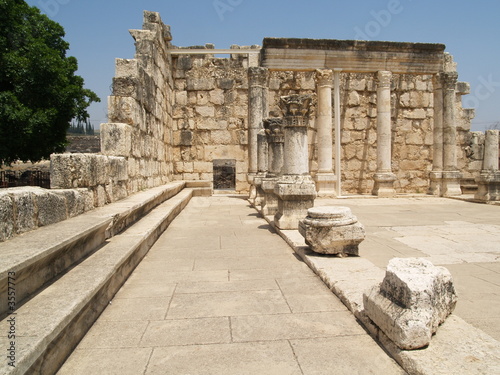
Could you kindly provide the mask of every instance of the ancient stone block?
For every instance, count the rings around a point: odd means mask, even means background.
[[[213,78],[189,78],[188,76],[187,81],[187,90],[190,91],[209,91],[215,89],[215,79]]]
[[[315,252],[323,254],[335,254],[340,256],[353,255],[358,255],[358,246],[365,238],[365,231],[363,226],[352,213],[350,209],[346,207],[334,206],[328,206],[324,207],[309,208],[307,217],[299,222],[299,230],[306,242],[311,248]]]
[[[106,123],[101,125],[100,136],[101,134],[101,152],[106,155],[121,156],[127,157],[131,155],[132,141],[132,127],[129,125],[121,123]]]
[[[35,192],[36,198],[36,204],[38,208],[38,226],[44,226],[59,222],[67,219],[66,200],[62,197],[47,191],[48,192]]]
[[[34,189],[39,190],[36,188],[21,188],[9,190],[13,193],[12,196],[16,211],[15,224],[16,229],[16,233],[19,234],[35,229],[37,225],[36,218],[36,198],[33,192]]]
[[[14,205],[11,197],[6,193],[2,192],[0,195],[0,241],[4,241],[14,236],[15,235],[14,216]]]
[[[175,96],[176,100],[175,102],[177,105],[184,106],[188,104],[188,96],[187,91],[179,91],[181,92],[176,92]]]
[[[419,258],[394,258],[389,263],[383,282],[366,293],[363,298],[366,314],[398,347],[404,350],[418,349],[429,345],[432,335],[453,311],[456,305],[457,299],[451,275],[448,270],[443,267],[437,267],[427,260]]]
[[[224,96],[224,91],[219,89],[217,89],[210,92],[210,101],[211,103],[216,105],[220,105],[224,104],[225,99]]]
[[[207,117],[212,118],[215,116],[215,109],[214,107],[206,106],[197,106],[195,109],[197,114],[203,117]]]

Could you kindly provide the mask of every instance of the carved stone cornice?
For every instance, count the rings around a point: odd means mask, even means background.
[[[280,99],[280,108],[282,111],[284,117],[308,117],[310,113],[313,96],[308,94],[304,95],[293,94],[295,95],[283,96]]]
[[[266,87],[268,86],[269,75],[269,71],[267,68],[259,67],[251,67],[248,70],[249,87],[255,86],[259,86]]]
[[[322,69],[317,69],[316,71],[316,75],[315,79],[318,86],[324,86],[333,87],[333,79],[334,75],[332,70]]]
[[[458,79],[458,73],[456,72],[443,72],[439,74],[439,76],[441,83],[443,89],[448,90],[455,90]]]
[[[389,71],[378,71],[377,75],[378,87],[390,88],[392,77],[392,73]]]

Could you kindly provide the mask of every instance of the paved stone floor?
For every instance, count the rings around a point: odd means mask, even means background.
[[[58,373],[62,375],[95,374],[218,374],[279,374],[404,374],[401,369],[360,326],[352,315],[304,263],[297,259],[293,252],[242,197],[216,196],[208,198],[194,198],[157,242]],[[369,256],[375,258],[376,247]]]
[[[381,268],[385,268],[392,257],[424,257],[436,265],[441,265],[449,269],[453,277],[458,296],[458,302],[454,314],[500,341],[500,206],[495,206],[442,198],[420,197],[418,198],[317,200],[317,205],[335,205],[348,206],[364,225],[367,231],[367,238],[360,246],[360,255]]]

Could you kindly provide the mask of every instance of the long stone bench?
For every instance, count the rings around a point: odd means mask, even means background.
[[[185,181],[171,183],[136,194],[118,202],[91,211],[73,218],[29,232],[0,244],[0,301],[7,301],[9,274],[15,279],[16,303],[20,304],[44,285],[87,256],[98,247],[103,244],[105,240],[112,237],[143,216],[161,203],[176,195],[186,186]],[[1,303],[0,308],[0,318],[8,312],[8,305]]]
[[[14,318],[16,323],[15,353],[16,367],[4,366],[0,367],[0,374],[23,374],[27,373],[46,374],[54,374],[94,322],[153,244],[170,223],[181,211],[194,195],[207,195],[208,189],[201,186],[187,189],[183,181],[142,193],[143,204],[139,203],[141,195],[137,194],[128,203],[124,201],[112,207],[108,206],[107,215],[88,215],[89,228],[96,228],[87,232],[99,233],[100,238],[105,238],[97,252],[92,252],[86,258],[18,307],[14,314],[0,321],[0,330],[8,333],[11,323],[7,320]],[[0,350],[4,353],[9,353],[9,341],[2,337],[0,341]],[[136,222],[109,239],[110,233],[117,233],[124,223]],[[20,268],[16,272],[27,272],[33,270],[33,266]],[[2,272],[13,272],[2,261]],[[155,207],[153,201],[165,198],[170,197]],[[92,219],[96,220],[93,226],[89,224]],[[17,296],[18,285],[16,280],[15,287]],[[28,280],[32,277],[28,274],[24,279]],[[145,213],[150,205],[149,213]],[[49,257],[54,258],[53,252]]]

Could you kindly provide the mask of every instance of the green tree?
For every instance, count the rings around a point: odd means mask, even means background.
[[[70,45],[63,39],[65,34],[62,26],[40,13],[38,8],[29,6],[24,0],[0,0],[0,165],[9,164],[16,160],[29,161],[37,161],[49,157],[51,153],[64,151],[66,143],[66,133],[72,118],[84,123],[89,116],[86,110],[90,103],[101,101],[95,93],[83,87],[84,82],[81,76],[75,75],[77,68],[77,59],[65,55]]]

